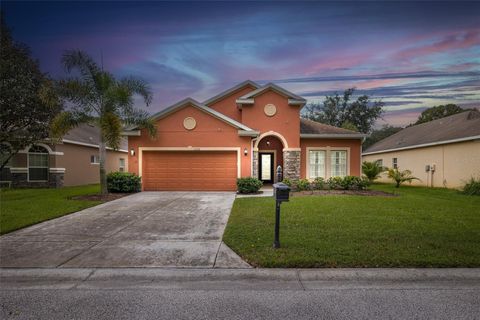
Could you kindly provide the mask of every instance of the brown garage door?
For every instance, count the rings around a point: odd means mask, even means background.
[[[143,162],[142,175],[143,187],[145,191],[174,190],[194,190],[217,191],[236,190],[237,166],[237,152],[197,151],[176,152],[168,151],[145,151],[143,154]]]

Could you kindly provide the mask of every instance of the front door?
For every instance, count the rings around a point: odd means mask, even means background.
[[[259,179],[265,183],[273,183],[274,153],[259,153]]]

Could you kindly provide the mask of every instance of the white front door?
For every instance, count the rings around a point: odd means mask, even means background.
[[[272,172],[273,154],[269,153],[263,153],[265,154],[260,154],[260,180],[265,181],[271,182],[272,180]]]

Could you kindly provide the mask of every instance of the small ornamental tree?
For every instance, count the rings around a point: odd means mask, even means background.
[[[381,174],[386,169],[377,162],[370,162],[364,161],[362,164],[362,171],[365,176],[369,181],[370,183],[379,178]]]
[[[405,170],[401,171],[397,168],[393,169],[393,168],[389,169],[388,170],[388,177],[392,179],[396,184],[394,187],[399,188],[402,183],[407,182],[411,183],[414,180],[420,180],[419,178],[412,176],[412,172],[409,170]]]

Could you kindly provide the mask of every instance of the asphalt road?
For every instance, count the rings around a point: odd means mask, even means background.
[[[196,290],[192,291],[143,289],[139,290],[30,290],[2,291],[0,319],[181,319],[404,319],[480,319],[480,302],[478,290],[444,289],[439,290],[429,289],[397,290],[375,288],[377,289],[333,289],[309,291],[250,291],[218,290],[210,291]]]
[[[2,269],[0,273],[0,319],[213,319],[480,319],[480,273],[478,269],[405,269],[275,270],[261,269],[227,270],[216,269],[200,270],[123,269],[44,269],[12,270]]]

